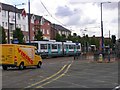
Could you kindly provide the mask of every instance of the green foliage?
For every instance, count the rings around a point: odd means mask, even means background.
[[[111,42],[112,40],[112,45],[111,46],[114,51],[115,49],[116,37],[115,35],[112,35],[112,39]]]
[[[13,33],[13,37],[14,39],[17,38],[20,44],[24,43],[24,39],[23,41],[24,36],[20,28],[16,28],[15,32],[14,30]]]
[[[66,40],[66,36],[63,34],[61,37],[62,41],[65,41]]]
[[[112,35],[112,43],[115,44],[116,40],[116,36],[114,35]]]
[[[0,43],[5,44],[6,42],[6,36],[4,28],[0,26]]]
[[[55,38],[57,42],[58,41],[61,41],[62,39],[62,38],[59,33],[57,33]]]
[[[75,33],[73,33],[73,36],[76,37],[78,35]]]
[[[35,39],[38,41],[43,40],[43,35],[41,31],[39,29],[35,35]]]
[[[75,34],[74,32],[72,36],[71,34],[67,37],[69,38],[65,38],[65,35],[64,38],[58,34],[56,35],[56,39],[57,41],[68,40],[74,42],[80,42],[82,46],[87,48],[86,51],[90,45],[96,45],[96,47],[99,51],[100,43],[100,39],[102,38],[96,38],[94,34],[93,37],[89,37],[88,35],[84,35],[83,37],[77,36],[76,32]],[[104,42],[105,46],[106,46],[110,45],[111,47],[111,43],[112,41],[113,40],[109,39],[104,38]]]

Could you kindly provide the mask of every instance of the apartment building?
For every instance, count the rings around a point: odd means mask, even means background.
[[[8,28],[10,32],[10,41],[14,40],[13,39],[13,32],[15,29],[15,10],[16,12],[16,27],[21,28],[22,32],[24,32],[28,31],[28,18],[27,14],[26,17],[22,16],[22,11],[25,9],[20,9],[16,8],[12,5],[8,5],[8,4],[1,3],[0,6],[2,8],[0,12],[0,24],[3,28],[4,26],[4,28],[6,32],[6,36],[8,36],[8,32],[7,34]],[[24,35],[24,39],[27,40],[28,40],[29,36],[28,38],[28,35]]]

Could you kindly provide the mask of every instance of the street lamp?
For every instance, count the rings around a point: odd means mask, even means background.
[[[101,37],[102,43],[101,41],[102,46],[101,44],[102,53],[103,55],[104,47],[104,43],[103,30],[103,26],[102,13],[102,4],[107,3],[112,3],[110,2],[102,2],[100,3],[101,9]]]
[[[25,3],[23,3],[15,5],[15,31],[16,29],[16,6],[25,5]]]

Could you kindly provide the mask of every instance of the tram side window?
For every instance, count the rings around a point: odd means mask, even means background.
[[[52,49],[57,49],[57,44],[52,44]]]
[[[28,45],[35,46],[38,50],[38,43],[27,43],[24,45]]]
[[[80,46],[78,44],[77,49],[80,49]]]
[[[41,49],[47,49],[47,44],[41,44]]]
[[[65,45],[65,48],[68,49],[68,45]]]
[[[75,47],[73,45],[69,45],[69,49],[73,49]]]

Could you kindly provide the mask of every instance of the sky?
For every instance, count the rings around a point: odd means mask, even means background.
[[[117,39],[118,37],[118,1],[120,0],[108,0],[112,3],[106,3],[109,1],[105,0],[68,0],[30,0],[31,4],[31,5],[30,9],[31,13],[42,16],[50,21],[50,22],[58,24],[63,26],[72,31],[72,33],[77,33],[77,35],[83,36],[85,33],[85,35],[88,34],[88,36],[93,36],[93,35],[97,36],[101,36],[101,10],[100,3],[103,2],[102,7],[103,32],[104,37],[109,37],[109,32],[110,30],[110,35],[116,35]],[[0,2],[8,4],[15,5],[22,3],[23,3],[27,4],[23,6],[17,6],[17,8],[25,8],[26,12],[28,12],[28,0],[0,0]],[[48,9],[48,13],[47,11]],[[120,36],[119,37],[120,39]]]

